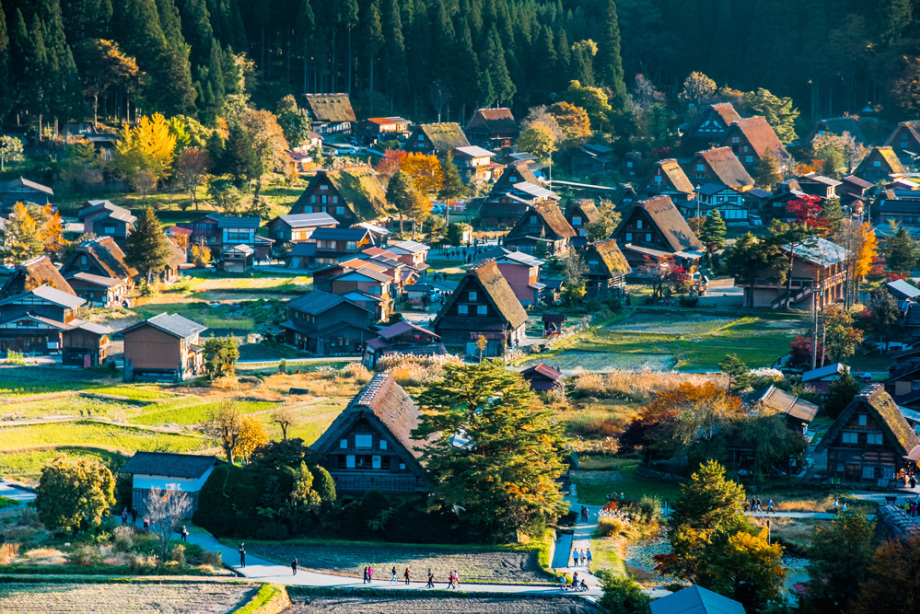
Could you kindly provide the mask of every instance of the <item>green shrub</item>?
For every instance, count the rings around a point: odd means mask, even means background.
[[[207,551],[203,551],[200,557],[200,564],[204,565],[208,565],[216,569],[222,568],[222,556],[220,552]]]
[[[101,565],[104,561],[103,557],[97,549],[88,545],[82,545],[73,549],[68,555],[68,562],[73,565],[84,566],[84,567]]]
[[[643,587],[629,577],[616,576],[608,571],[603,571],[600,575],[602,582],[603,594],[598,604],[605,614],[650,614],[650,597],[643,592]]]
[[[613,535],[618,535],[628,528],[628,525],[626,520],[618,516],[606,516],[598,519],[598,526],[597,530],[601,535],[605,537]]]

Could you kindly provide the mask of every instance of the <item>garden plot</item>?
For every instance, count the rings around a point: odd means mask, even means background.
[[[451,570],[458,570],[461,580],[490,583],[546,584],[550,581],[540,570],[536,551],[488,550],[464,550],[432,546],[372,545],[350,545],[346,543],[327,546],[289,543],[247,543],[247,550],[254,555],[287,564],[295,557],[307,568],[319,571],[327,571],[357,577],[362,576],[364,566],[371,565],[381,578],[395,565],[399,571],[409,567],[421,578],[424,571],[431,568],[436,577],[446,580]]]
[[[15,420],[32,420],[57,417],[85,417],[98,416],[112,417],[119,416],[128,411],[136,410],[137,406],[118,401],[100,398],[83,397],[79,395],[55,396],[47,398],[23,402],[0,404],[0,421]]]
[[[49,448],[15,452],[0,452],[0,476],[11,478],[28,483],[36,483],[40,477],[41,471],[47,465],[59,454],[64,454],[70,460],[85,458],[96,460],[110,467],[121,466],[127,459],[127,455],[107,450],[87,447],[58,446]]]
[[[175,614],[193,612],[203,614],[219,614],[233,611],[254,593],[257,589],[251,584],[173,582],[165,583],[153,582],[46,584],[12,582],[0,585],[0,611],[5,613],[94,614],[103,612],[131,614]]]
[[[648,370],[659,371],[673,368],[676,363],[675,357],[667,354],[625,353],[614,354],[602,351],[581,350],[566,350],[547,358],[534,358],[521,363],[521,367],[529,367],[544,362],[556,368],[574,371],[580,370],[597,372],[623,370]]]
[[[351,614],[355,612],[372,612],[376,614],[412,614],[428,612],[437,612],[447,614],[594,614],[599,610],[592,604],[580,599],[570,598],[545,598],[530,596],[524,598],[504,597],[487,597],[441,598],[422,596],[367,597],[357,596],[325,596],[321,597],[294,597],[290,608],[284,614]],[[439,578],[436,587],[442,588]]]
[[[105,449],[131,452],[139,450],[149,450],[175,452],[190,452],[203,450],[213,447],[213,442],[208,439],[139,428],[86,421],[19,426],[0,429],[0,451],[25,450],[40,448],[52,448],[60,446],[94,447]]]
[[[711,333],[739,322],[739,320],[723,317],[719,317],[691,314],[687,314],[677,319],[670,317],[670,314],[650,314],[637,313],[604,328],[604,330],[625,333],[642,333],[684,335],[699,335]]]

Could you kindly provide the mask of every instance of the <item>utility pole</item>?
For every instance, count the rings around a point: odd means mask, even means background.
[[[817,300],[817,296],[813,294],[813,327],[812,350],[811,368],[812,370],[816,369],[817,353],[817,343],[818,321]]]

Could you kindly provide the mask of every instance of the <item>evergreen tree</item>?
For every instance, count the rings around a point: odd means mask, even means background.
[[[0,1],[0,123],[1,125],[8,112],[12,109],[14,103],[13,94],[14,86],[11,77],[12,60],[11,56],[10,39],[7,27],[6,17],[2,3]]]
[[[214,30],[211,24],[212,19],[207,7],[205,0],[184,0],[180,2],[181,28],[182,35],[189,45],[190,49],[189,59],[192,65],[211,65],[213,50],[215,45]]]
[[[916,243],[904,227],[899,227],[894,236],[888,240],[884,250],[885,261],[887,270],[901,277],[905,277],[911,274],[917,265],[920,252]]]
[[[375,64],[384,42],[380,13],[377,0],[374,0],[370,5],[364,21],[362,32],[363,54],[369,70],[368,79],[368,87],[370,91],[371,106],[370,111],[373,116],[373,104],[376,87]]]
[[[146,278],[148,283],[152,283],[154,274],[159,272],[166,266],[170,251],[167,243],[168,239],[163,232],[162,227],[152,208],[148,207],[138,219],[134,229],[128,237],[125,244],[125,250],[126,262],[137,269]]]
[[[722,218],[718,209],[713,209],[707,216],[702,226],[699,236],[699,240],[705,245],[711,244],[719,248],[725,247],[725,237],[727,229],[725,221]]]
[[[773,186],[782,181],[782,175],[780,171],[778,163],[774,155],[769,150],[764,153],[759,162],[757,169],[755,181],[757,186],[768,191],[772,190]]]
[[[406,57],[406,49],[404,40],[403,29],[399,6],[396,0],[389,0],[387,9],[384,16],[384,43],[382,56],[383,60],[382,64],[384,81],[387,85],[387,90],[391,98],[397,98],[404,94],[408,88]]]
[[[601,84],[611,88],[611,104],[615,111],[621,111],[625,109],[627,101],[627,93],[621,55],[621,42],[616,3],[615,0],[607,0],[606,12],[603,16],[603,27],[598,46],[598,53],[595,59],[597,67],[597,76]]]
[[[497,29],[494,24],[489,33],[487,44],[481,60],[481,66],[486,66],[489,75],[491,87],[494,96],[493,101],[498,104],[510,103],[516,91],[516,88],[511,78],[505,58],[505,53]]]
[[[464,195],[469,192],[463,182],[458,169],[454,162],[452,153],[448,152],[440,161],[441,173],[441,183],[438,196],[446,201],[447,206],[446,210],[447,220],[449,224],[450,207],[451,201]]]
[[[407,175],[400,170],[390,178],[387,188],[387,200],[394,205],[399,215],[400,227],[400,233],[404,232],[403,221],[406,216],[412,218],[419,207],[419,202],[423,197],[414,184],[413,180]]]

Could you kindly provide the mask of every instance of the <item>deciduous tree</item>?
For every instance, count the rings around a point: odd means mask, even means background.
[[[557,139],[549,127],[542,123],[535,123],[530,126],[521,132],[520,136],[517,142],[518,149],[532,154],[545,163],[548,163],[552,155],[558,148]]]
[[[214,379],[222,377],[232,377],[235,373],[235,366],[239,356],[238,344],[233,336],[226,337],[211,337],[206,340],[203,348],[205,360],[204,365],[209,378]]]
[[[424,195],[432,195],[437,194],[443,183],[443,177],[441,169],[441,164],[437,156],[433,154],[409,153],[401,165],[401,171],[411,178],[416,188]]]
[[[444,379],[428,386],[418,398],[424,414],[413,437],[422,438],[438,435],[424,450],[423,459],[436,482],[435,489],[439,497],[448,504],[462,507],[468,520],[499,540],[506,539],[517,531],[535,526],[544,520],[558,517],[564,509],[561,494],[555,480],[563,470],[561,459],[563,441],[560,425],[534,395],[518,374],[505,370],[500,363],[488,361],[475,365],[446,366]]]
[[[211,162],[208,151],[197,147],[189,147],[180,153],[176,161],[176,179],[189,194],[191,200],[197,211],[198,207],[197,189],[202,183],[210,168]]]
[[[23,160],[23,145],[21,140],[16,137],[4,135],[0,137],[0,171],[5,171],[5,163],[12,161],[19,161]]]
[[[299,417],[292,407],[285,405],[275,410],[272,414],[272,421],[280,427],[282,431],[282,440],[287,442],[288,436],[287,438],[288,429],[292,427],[298,423]]]
[[[42,469],[35,504],[41,521],[50,529],[75,533],[97,527],[101,524],[106,513],[115,503],[115,480],[111,471],[96,460],[83,458],[69,461],[64,455],[60,454]]]
[[[291,94],[283,98],[278,102],[275,112],[278,124],[281,128],[284,136],[288,143],[292,147],[298,147],[308,140],[311,127],[311,121],[305,110],[298,107],[296,100]]]
[[[825,306],[824,311],[825,343],[832,362],[844,362],[855,353],[856,348],[862,341],[862,332],[853,327],[853,319],[850,313],[835,304]]]
[[[683,83],[682,89],[678,96],[680,100],[684,101],[688,106],[697,111],[706,105],[714,101],[718,90],[716,82],[701,72],[692,72]]]
[[[170,130],[169,124],[162,114],[142,117],[135,127],[128,126],[124,127],[112,158],[112,167],[130,182],[138,172],[145,171],[150,172],[158,181],[170,175],[177,140]]]
[[[620,213],[615,210],[615,205],[612,201],[606,200],[601,200],[597,205],[598,214],[597,219],[586,224],[585,228],[589,241],[602,241],[611,238],[621,219]]]
[[[876,551],[873,556],[867,579],[860,585],[859,595],[850,611],[854,614],[874,614],[884,612],[911,612],[920,600],[920,536],[915,536],[907,540],[893,540],[883,543]]]
[[[170,551],[170,541],[183,518],[189,515],[192,510],[192,502],[188,493],[179,490],[152,488],[147,496],[145,516],[153,522],[153,529],[160,546],[160,563],[165,563],[168,559]]]

